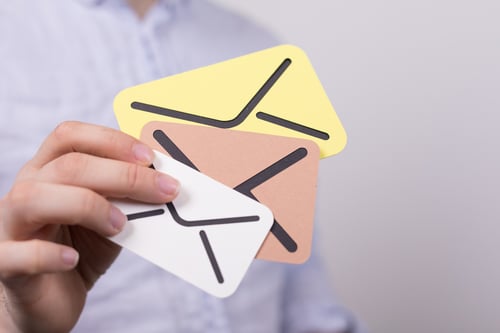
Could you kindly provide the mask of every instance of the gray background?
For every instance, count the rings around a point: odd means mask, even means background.
[[[341,154],[321,161],[318,213],[322,231],[321,242],[336,291],[340,299],[357,313],[373,333],[474,332],[500,332],[500,147],[500,0],[453,1],[356,0],[320,1],[262,0],[244,1],[216,0],[255,19],[275,32],[285,41],[302,47],[309,55],[347,131],[349,144]]]

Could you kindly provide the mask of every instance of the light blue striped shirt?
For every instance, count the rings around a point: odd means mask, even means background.
[[[8,190],[17,171],[34,153],[46,135],[59,123],[65,120],[78,120],[117,128],[112,109],[113,97],[123,88],[276,45],[276,40],[265,31],[236,15],[204,1],[165,0],[158,3],[142,21],[138,19],[123,0],[17,0],[0,2],[0,149],[2,160],[0,167],[0,196]],[[340,332],[352,325],[352,318],[333,299],[323,266],[315,252],[307,263],[302,265],[288,265],[255,260],[236,294],[226,299],[215,298],[124,250],[115,263],[89,293],[87,304],[74,332],[119,332],[123,333],[176,332],[246,332],[251,333],[325,331]]]

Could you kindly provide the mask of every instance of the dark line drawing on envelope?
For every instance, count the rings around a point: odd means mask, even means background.
[[[306,148],[300,147],[248,179],[243,182],[233,189],[257,201],[260,201],[250,192],[255,188],[299,161],[307,156],[308,152]],[[154,130],[153,136],[158,143],[175,159],[199,171],[197,167],[193,163],[179,148],[162,130]],[[298,245],[293,239],[279,223],[275,218],[270,231],[287,250],[292,253],[297,251]]]
[[[302,147],[295,150],[271,165],[234,188],[237,191],[257,201],[259,201],[250,191],[274,176],[296,163],[307,156],[307,149]],[[275,218],[271,230],[274,235],[287,250],[292,253],[297,250],[297,244]]]
[[[212,249],[205,231],[201,230],[199,233],[201,239],[204,246],[206,252],[208,256],[218,282],[223,284],[224,280],[221,271],[215,256]]]
[[[256,117],[262,120],[264,120],[277,125],[309,135],[324,140],[328,140],[330,136],[328,133],[324,132],[305,126],[301,124],[284,119],[264,112],[257,112]]]
[[[254,222],[258,222],[261,218],[256,215],[243,216],[224,218],[219,218],[195,220],[186,220],[179,215],[173,203],[169,201],[166,205],[174,221],[185,227],[194,227],[227,224]],[[224,281],[222,273],[207,235],[205,231],[201,230],[199,234],[213,270],[218,281],[221,285]],[[175,151],[176,156],[171,154],[173,158],[186,165],[198,171],[199,171],[185,155],[172,142],[172,146],[166,147],[162,145],[167,152],[171,153],[167,148]],[[129,221],[147,217],[162,215],[166,212],[164,209],[157,209],[140,212],[126,215]],[[153,164],[150,168],[154,168]],[[160,144],[163,144],[159,141]]]
[[[135,101],[131,103],[131,108],[135,110],[143,111],[192,122],[203,124],[214,127],[223,128],[231,128],[239,125],[250,115],[257,105],[265,96],[286,70],[292,63],[291,59],[287,58],[283,61],[236,117],[230,120],[220,120],[158,106],[141,102]],[[283,118],[271,115],[261,111],[256,114],[257,118],[289,129],[295,131],[324,140],[328,140],[330,136],[328,133],[299,124]]]
[[[142,218],[150,217],[164,214],[166,210],[162,209],[157,209],[155,210],[147,211],[130,214],[127,215],[127,217],[128,221],[129,221]]]
[[[259,216],[255,215],[237,217],[223,218],[219,218],[199,220],[191,220],[191,221],[183,219],[178,213],[173,203],[171,202],[166,204],[172,216],[177,223],[183,226],[188,227],[204,226],[226,224],[238,223],[251,222],[255,222],[259,221]]]

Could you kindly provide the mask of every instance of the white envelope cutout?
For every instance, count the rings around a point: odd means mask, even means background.
[[[274,219],[271,211],[264,205],[155,150],[155,169],[173,176],[181,182],[181,189],[179,195],[172,203],[155,205],[119,200],[112,201],[129,219],[123,231],[111,240],[209,293],[218,297],[227,297],[236,290],[273,224]]]

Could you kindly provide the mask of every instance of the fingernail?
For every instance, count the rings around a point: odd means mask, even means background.
[[[173,178],[160,173],[159,172],[158,180],[158,184],[160,189],[162,193],[166,194],[168,196],[174,196],[178,193],[180,185],[178,181]]]
[[[79,253],[73,249],[65,248],[61,250],[61,257],[64,264],[70,267],[71,267],[75,266],[78,261],[79,257]]]
[[[111,205],[110,216],[109,220],[112,226],[115,230],[120,231],[123,227],[127,221],[127,217],[116,207]]]
[[[154,155],[150,148],[145,145],[140,143],[135,143],[132,149],[135,157],[138,161],[144,162],[149,164],[153,163]]]

